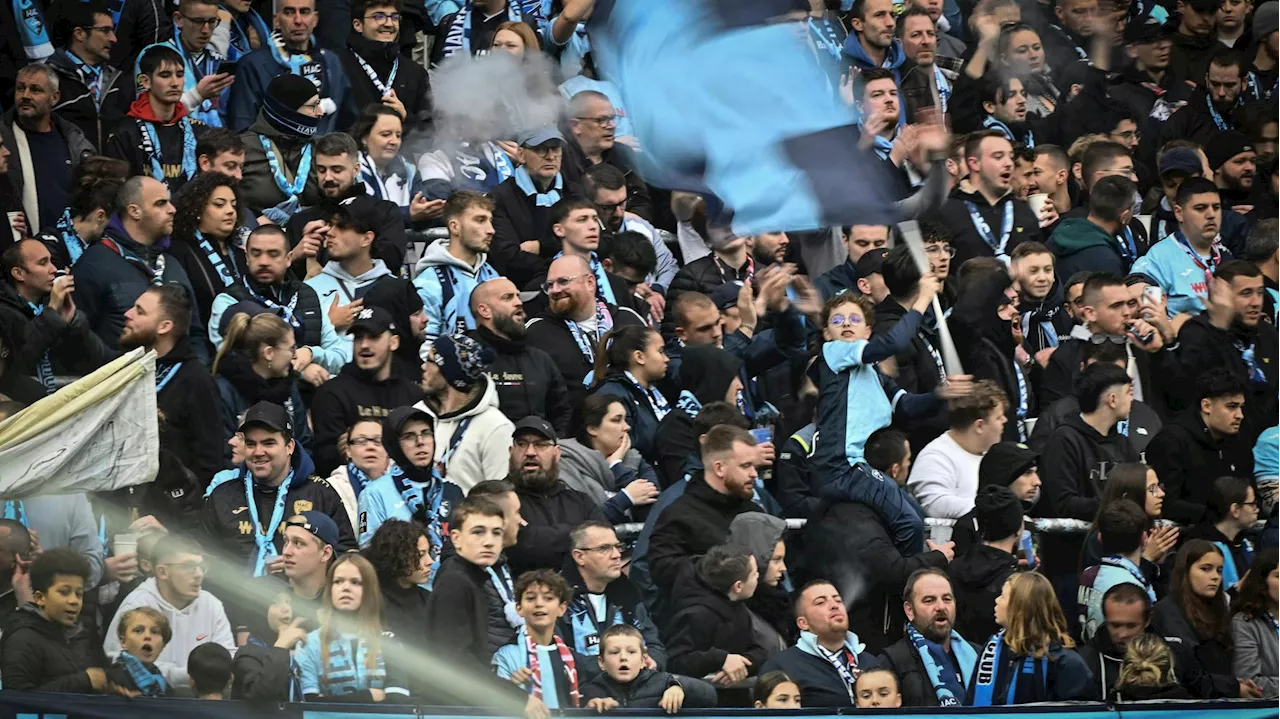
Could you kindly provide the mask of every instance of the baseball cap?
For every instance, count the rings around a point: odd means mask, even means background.
[[[1039,453],[1020,443],[1006,441],[997,443],[982,458],[979,469],[979,486],[996,485],[1008,487],[1039,460]]]
[[[327,515],[319,511],[311,510],[298,514],[306,521],[299,521],[295,519],[286,522],[285,527],[301,527],[318,538],[325,544],[332,546],[336,552],[339,539],[339,531],[335,521]]]
[[[1228,131],[1215,134],[1204,149],[1211,168],[1216,171],[1234,157],[1240,154],[1253,151],[1252,143],[1246,135],[1237,131]]]
[[[1200,14],[1205,14],[1216,13],[1220,5],[1219,0],[1188,0],[1185,4],[1192,8],[1196,12]]]
[[[1137,44],[1152,43],[1170,37],[1169,32],[1164,25],[1149,18],[1146,22],[1129,23],[1125,29],[1123,39],[1126,44]]]
[[[536,147],[554,141],[564,144],[564,138],[558,129],[553,126],[545,126],[540,128],[536,128],[524,131],[517,136],[517,142],[522,147]]]
[[[354,230],[361,233],[370,232],[377,232],[380,227],[383,213],[377,199],[367,195],[358,195],[341,201],[331,215],[331,224],[337,227]]]
[[[392,314],[382,307],[364,307],[356,315],[349,328],[349,334],[353,336],[369,335],[377,336],[396,330]]]
[[[515,423],[512,435],[513,438],[526,433],[534,433],[552,441],[554,443],[558,443],[555,431],[551,424],[545,419],[535,416],[530,415]]]
[[[711,292],[710,297],[712,301],[720,311],[724,311],[737,306],[738,299],[741,285],[733,282],[727,282],[718,286]]]
[[[869,251],[860,258],[856,264],[856,279],[862,279],[874,274],[882,273],[885,258],[889,250],[882,248],[877,248]]]
[[[1200,175],[1203,171],[1203,166],[1198,154],[1194,149],[1185,147],[1178,147],[1167,152],[1159,159],[1158,174],[1162,176],[1170,172],[1177,171],[1183,172],[1189,175]]]
[[[243,420],[238,428],[241,433],[253,427],[259,426],[283,433],[290,437],[293,437],[293,428],[288,412],[281,405],[265,401],[256,403],[248,409]]]

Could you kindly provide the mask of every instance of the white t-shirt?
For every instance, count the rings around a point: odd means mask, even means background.
[[[938,518],[959,519],[972,510],[978,486],[979,468],[983,456],[970,453],[957,444],[949,432],[944,432],[923,449],[913,463],[908,481],[908,488],[921,504],[927,517]]]

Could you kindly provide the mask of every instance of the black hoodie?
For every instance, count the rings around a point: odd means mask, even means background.
[[[395,332],[400,340],[399,346],[395,351],[396,360],[401,364],[401,370],[411,376],[420,371],[422,362],[419,351],[423,343],[423,338],[413,336],[411,328],[411,316],[424,310],[424,305],[420,296],[409,280],[385,277],[367,287],[363,299],[364,307],[381,307],[391,314],[396,327]]]
[[[994,620],[994,607],[996,599],[1002,593],[1004,583],[1018,568],[1018,559],[1008,552],[976,542],[962,554],[958,554],[947,570],[951,580],[957,608],[955,628],[960,634],[980,645],[1001,629]]]
[[[246,355],[238,350],[230,350],[219,360],[215,380],[221,402],[222,438],[224,445],[224,466],[230,466],[230,448],[224,444],[238,431],[239,419],[248,408],[259,401],[266,401],[281,405],[289,412],[295,429],[295,440],[305,448],[312,447],[312,435],[309,424],[306,420],[306,408],[297,385],[298,377],[292,370],[287,377],[265,378],[255,373]]]
[[[566,437],[570,435],[573,410],[568,400],[568,392],[563,375],[549,354],[538,348],[529,346],[523,336],[510,338],[500,336],[481,325],[475,331],[475,338],[495,351],[495,358],[488,369],[498,394],[500,410],[514,423],[530,415],[545,418],[551,422],[558,436]]]
[[[998,313],[1005,292],[1013,283],[1007,273],[999,271],[969,280],[954,308],[951,317],[953,335],[962,366],[976,380],[990,379],[1001,388],[1009,402],[1008,417],[1002,440],[1016,442],[1021,441],[1017,411],[1019,406],[1020,386],[1026,393],[1026,417],[1035,416],[1035,401],[1033,387],[1029,377],[1020,385],[1015,367],[1016,342],[1012,330],[1012,323],[999,318]]]
[[[666,596],[681,596],[670,592],[679,576],[693,574],[693,568],[698,558],[714,546],[722,543],[728,538],[731,521],[740,513],[759,511],[758,507],[748,498],[720,493],[710,487],[699,470],[688,482],[685,492],[661,513],[652,533],[648,553],[650,572],[655,584],[662,588]]]
[[[756,669],[767,660],[765,649],[757,643],[751,624],[751,615],[744,601],[731,601],[725,592],[719,591],[710,586],[700,572],[692,572],[677,580],[673,593],[680,601],[665,629],[665,635],[671,638],[668,648],[670,669],[678,673],[700,677],[718,673],[730,653],[745,656]]]
[[[711,346],[684,347],[680,374],[682,385],[678,391],[667,395],[672,404],[672,410],[659,424],[653,440],[658,456],[656,466],[662,488],[669,487],[682,478],[685,464],[689,456],[698,452],[698,440],[693,427],[693,419],[702,404],[725,401],[728,389],[734,378],[738,377],[743,363],[737,356],[725,350]],[[685,393],[690,393],[697,402],[690,402]]]
[[[1147,461],[1156,472],[1166,492],[1162,513],[1163,518],[1182,524],[1195,524],[1202,519],[1213,480],[1222,476],[1253,478],[1253,443],[1241,433],[1215,439],[1195,409],[1179,415],[1150,441],[1146,455]]]
[[[46,618],[42,611],[32,605],[27,605],[18,610],[14,618],[10,620],[0,641],[0,669],[6,690],[75,693],[93,693],[92,683],[86,671],[90,666],[89,660],[74,649],[64,626]]]
[[[1280,362],[1277,354],[1280,343],[1275,326],[1261,320],[1251,328],[1235,321],[1226,331],[1215,327],[1204,312],[1192,318],[1183,325],[1178,335],[1178,360],[1183,374],[1190,381],[1183,384],[1183,400],[1190,407],[1199,407],[1195,380],[1207,371],[1216,368],[1224,368],[1249,385],[1244,408],[1245,420],[1240,432],[1246,437],[1255,438],[1264,429],[1276,423],[1277,407],[1277,366]],[[1251,382],[1249,369],[1242,357],[1242,350],[1250,347],[1254,349],[1256,363],[1265,378],[1265,382]]]
[[[327,477],[341,462],[337,444],[338,437],[346,432],[358,418],[380,419],[396,408],[411,406],[425,397],[415,375],[403,371],[400,364],[388,358],[391,363],[390,374],[385,380],[377,380],[374,373],[359,368],[354,361],[344,365],[338,375],[318,387],[311,402],[310,414],[314,436],[316,472]]]
[[[1099,488],[1110,470],[1118,463],[1139,461],[1139,456],[1127,439],[1114,426],[1108,435],[1102,436],[1079,416],[1068,418],[1055,429],[1048,442],[1040,462],[1042,485],[1041,498],[1033,510],[1037,517],[1065,517],[1090,521],[1096,516],[1099,505]]]

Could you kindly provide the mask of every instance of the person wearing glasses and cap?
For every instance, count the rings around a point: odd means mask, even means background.
[[[340,496],[326,480],[314,475],[314,466],[309,456],[295,445],[293,421],[284,407],[268,402],[260,402],[249,408],[239,426],[243,441],[245,462],[238,467],[218,472],[206,491],[203,525],[210,538],[229,562],[244,564],[247,575],[257,577],[284,570],[286,562],[281,553],[283,534],[278,530],[286,517],[312,510],[320,511],[331,518],[339,528],[338,551],[357,548],[356,539]]]

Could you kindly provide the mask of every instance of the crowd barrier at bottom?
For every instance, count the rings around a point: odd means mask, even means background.
[[[239,702],[200,701],[189,699],[135,699],[89,695],[13,692],[0,692],[0,719],[209,719],[466,719],[471,718],[520,719],[473,709],[400,705],[360,706],[307,703],[256,705]],[[1096,703],[1047,704],[989,708],[961,707],[944,710],[935,708],[856,710],[813,709],[785,712],[733,709],[709,710],[679,714],[687,719],[802,717],[806,719],[873,714],[905,719],[936,719],[941,713],[976,719],[987,717],[1044,717],[1048,719],[1189,719],[1198,714],[1215,719],[1275,719],[1279,713],[1275,701],[1170,701],[1116,705]],[[609,714],[631,716],[666,716],[658,711],[619,710]],[[593,712],[581,710],[560,713],[566,716],[601,716]]]

